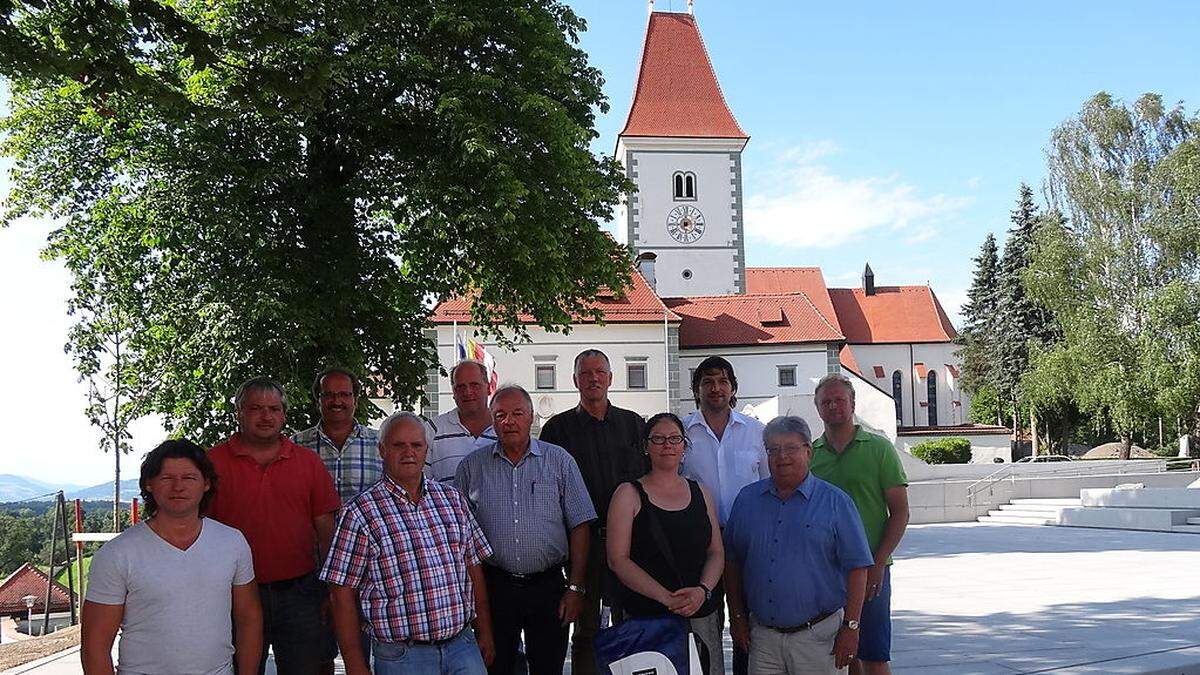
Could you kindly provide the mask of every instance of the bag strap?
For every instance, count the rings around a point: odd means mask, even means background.
[[[666,537],[665,531],[657,514],[656,509],[650,501],[648,495],[640,481],[636,480],[633,483],[641,498],[642,509],[646,514],[651,536],[674,574],[679,587],[683,587],[682,577]]]

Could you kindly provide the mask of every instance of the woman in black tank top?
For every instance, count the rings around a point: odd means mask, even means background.
[[[700,485],[679,476],[679,467],[687,448],[687,439],[680,419],[671,413],[661,413],[650,418],[646,426],[645,448],[650,460],[650,471],[639,480],[620,485],[612,496],[607,521],[607,555],[610,568],[626,589],[620,606],[630,617],[673,613],[691,619],[692,631],[704,642],[711,657],[704,670],[711,675],[724,675],[719,618],[713,592],[723,573],[724,553],[713,500]]]

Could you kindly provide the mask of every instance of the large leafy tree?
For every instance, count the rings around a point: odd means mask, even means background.
[[[1200,163],[1200,119],[1187,115],[1181,106],[1166,107],[1159,96],[1147,93],[1130,107],[1101,92],[1088,101],[1079,113],[1054,130],[1048,152],[1051,199],[1070,216],[1070,227],[1047,228],[1040,232],[1033,263],[1024,275],[1032,294],[1052,309],[1062,328],[1062,342],[1035,355],[1030,385],[1044,391],[1054,387],[1065,390],[1084,412],[1102,416],[1123,442],[1122,457],[1127,458],[1134,434],[1157,415],[1180,415],[1194,422],[1200,395],[1200,361],[1197,357],[1196,317],[1200,307]]]
[[[411,401],[434,357],[423,332],[432,300],[458,292],[472,295],[477,325],[519,329],[521,313],[547,328],[562,328],[602,286],[621,288],[628,279],[627,253],[598,229],[625,185],[615,160],[591,155],[595,110],[606,110],[599,75],[576,44],[585,22],[561,2],[534,0],[415,0],[319,2],[288,0],[98,0],[81,4],[29,1],[7,3],[0,18],[0,68],[12,85],[12,110],[3,123],[3,152],[16,160],[6,220],[33,214],[62,220],[47,249],[75,274],[76,327],[69,347],[81,362],[95,360],[113,316],[131,327],[123,354],[132,410],[163,413],[168,426],[211,442],[230,429],[231,389],[243,378],[260,372],[279,377],[300,401],[316,370],[333,362],[367,372],[381,395]]]

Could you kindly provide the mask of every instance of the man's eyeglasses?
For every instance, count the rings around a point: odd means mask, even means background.
[[[685,442],[685,438],[682,436],[677,434],[668,436],[655,434],[648,437],[648,441],[652,444],[657,445],[662,445],[666,444],[675,445],[680,445]]]
[[[788,446],[767,446],[766,451],[772,455],[793,455],[811,447],[807,445],[790,445]]]

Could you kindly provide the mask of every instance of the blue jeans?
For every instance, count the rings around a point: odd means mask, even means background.
[[[890,662],[891,630],[890,605],[891,591],[890,565],[886,568],[879,594],[876,598],[863,604],[860,621],[860,636],[857,656],[860,660],[876,662]]]
[[[314,572],[293,580],[259,584],[259,594],[263,613],[264,643],[259,672],[264,672],[268,646],[272,647],[278,672],[290,675],[318,675],[321,664],[332,661],[337,653],[331,626],[322,622],[321,607],[327,592],[324,584],[317,579]]]
[[[448,642],[438,645],[415,645],[407,643],[391,643],[373,642],[374,663],[372,672],[376,675],[487,675],[472,628],[467,627]]]

